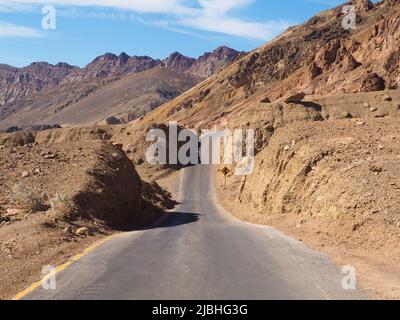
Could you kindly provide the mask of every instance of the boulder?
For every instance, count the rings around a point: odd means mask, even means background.
[[[367,75],[363,81],[362,83],[361,90],[362,92],[366,92],[381,91],[385,89],[385,80],[377,74],[376,73],[372,73],[368,75]]]
[[[4,131],[7,133],[13,133],[22,131],[22,129],[18,127],[14,126],[12,126],[8,128]]]
[[[105,123],[108,125],[120,125],[122,123],[121,120],[120,120],[113,116],[109,117],[105,119]]]
[[[86,227],[82,227],[78,229],[75,232],[76,235],[81,236],[85,236],[89,235],[90,232],[88,228]]]
[[[297,103],[302,101],[306,95],[304,92],[300,92],[291,95],[283,101],[286,103]]]
[[[259,102],[262,103],[271,103],[271,101],[269,97],[265,97]]]
[[[387,94],[383,96],[382,99],[384,101],[388,102],[392,101],[392,98],[388,95]]]
[[[22,172],[21,176],[22,178],[26,178],[30,176],[30,172],[26,171]]]

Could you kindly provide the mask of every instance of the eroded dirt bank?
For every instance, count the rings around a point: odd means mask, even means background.
[[[397,118],[371,119],[353,119],[333,120],[318,122],[302,121],[277,129],[262,151],[257,155],[254,173],[247,177],[229,177],[227,189],[222,188],[222,179],[218,173],[217,184],[220,201],[231,212],[239,218],[250,222],[275,226],[311,246],[328,253],[341,265],[352,265],[356,267],[361,286],[373,297],[391,299],[400,297],[400,221],[398,195],[400,188],[398,173],[400,169],[400,126]]]
[[[105,141],[93,139],[80,139],[80,131],[73,133],[74,139],[60,139],[54,144],[54,133],[48,133],[53,138],[43,142],[27,141],[19,135],[7,137],[7,141],[14,141],[0,147],[0,299],[10,298],[34,282],[40,280],[42,267],[48,265],[59,265],[78,253],[96,241],[115,232],[140,228],[155,222],[163,214],[162,210],[172,205],[166,192],[154,183],[149,184],[140,178],[133,164],[119,146]]]

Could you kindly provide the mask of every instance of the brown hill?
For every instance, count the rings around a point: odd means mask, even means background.
[[[212,52],[208,52],[196,59],[189,69],[188,73],[195,75],[205,78],[207,78],[224,68],[229,64],[236,60],[240,55],[244,54],[242,51],[242,53],[232,49],[224,46],[218,48]]]
[[[200,81],[200,78],[185,74],[173,71],[163,67],[157,67],[144,72],[130,75],[101,88],[96,91],[96,93],[84,98],[69,107],[40,120],[40,122],[53,124],[57,123],[62,124],[85,124],[98,122],[106,119],[110,117],[115,117],[123,122],[127,122],[140,117],[193,87]],[[32,119],[36,116],[30,113],[28,118]],[[40,114],[48,114],[48,111]]]
[[[0,106],[12,102],[30,95],[33,93],[42,91],[46,89],[53,88],[59,85],[66,76],[78,70],[79,68],[68,65],[69,64],[62,63],[55,65],[51,65],[45,62],[37,62],[20,69],[5,65],[0,65]]]
[[[162,64],[160,60],[156,60],[147,56],[133,56],[131,57],[125,53],[122,53],[118,56],[111,53],[107,53],[96,58],[84,68],[66,77],[65,82],[71,82],[83,80],[94,79],[117,78],[132,73],[136,73],[148,70]]]
[[[400,57],[398,53],[399,37],[400,5],[399,1],[385,1],[374,5],[368,1],[356,1],[357,11],[357,28],[353,30],[345,30],[341,24],[345,16],[342,12],[342,6],[323,12],[301,25],[291,28],[277,38],[260,48],[248,54],[199,85],[194,89],[149,115],[146,121],[151,122],[157,121],[180,120],[183,124],[203,126],[212,124],[223,115],[236,113],[258,103],[272,101],[281,102],[304,91],[305,100],[309,100],[329,94],[367,92],[398,88],[400,77],[399,69]]]
[[[211,53],[207,53],[198,59],[194,59],[175,53],[163,61],[147,57],[129,56],[123,52],[119,56],[109,53],[99,57],[83,68],[73,67],[63,63],[53,65],[46,63],[34,63],[27,67],[20,69],[5,65],[0,65],[0,128],[5,129],[11,126],[23,127],[38,124],[49,124],[41,122],[48,118],[53,124],[53,119],[57,119],[61,123],[67,123],[77,124],[102,120],[105,116],[114,115],[119,115],[123,121],[128,121],[142,115],[144,111],[149,111],[189,89],[206,77],[218,71],[233,61],[240,53],[232,49],[221,47]],[[104,96],[107,91],[110,111],[105,115],[103,107],[97,116],[94,110],[86,111],[91,114],[90,118],[72,116],[74,112],[86,112],[79,109],[87,106],[84,102],[75,106],[79,101],[93,94],[100,88],[106,88],[111,83],[127,77],[126,80],[99,92]],[[131,75],[163,67],[172,71],[169,77],[165,72],[158,71],[146,74],[137,78]],[[113,94],[117,86],[121,86],[118,92],[123,93],[115,103]],[[63,120],[62,116],[68,108],[69,117]],[[129,84],[129,80],[138,82]],[[74,117],[80,122],[72,121]],[[101,99],[93,97],[93,101]],[[123,89],[129,87],[129,92]]]
[[[186,73],[194,63],[196,60],[192,58],[187,57],[183,55],[178,52],[173,52],[169,57],[164,60],[163,61],[164,66],[169,69],[184,73]]]
[[[230,48],[225,46],[221,46],[212,52],[208,52],[196,59],[186,57],[177,52],[170,55],[167,59],[163,60],[163,63],[166,67],[176,71],[187,73],[203,78],[208,78],[228,65],[238,58],[242,53]]]

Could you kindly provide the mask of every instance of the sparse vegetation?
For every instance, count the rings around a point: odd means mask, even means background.
[[[74,212],[74,207],[73,202],[69,196],[70,195],[64,194],[56,194],[55,197],[51,198],[50,200],[50,204],[51,208],[49,214],[50,217],[56,220],[69,220],[73,218]]]
[[[46,209],[46,202],[48,201],[48,197],[46,193],[36,188],[30,188],[25,186],[21,183],[15,184],[9,197],[12,204],[17,206],[22,209],[32,212],[38,212]]]

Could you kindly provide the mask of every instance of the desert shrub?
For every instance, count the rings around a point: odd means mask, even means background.
[[[50,200],[50,204],[51,208],[49,214],[50,217],[56,220],[68,220],[73,218],[74,214],[74,204],[70,197],[66,194],[57,194],[52,198]]]
[[[37,212],[42,211],[46,209],[46,203],[48,200],[47,194],[44,192],[36,188],[30,188],[25,186],[20,183],[14,184],[14,186],[9,197],[11,203],[17,206],[21,209],[27,210],[33,212]]]

